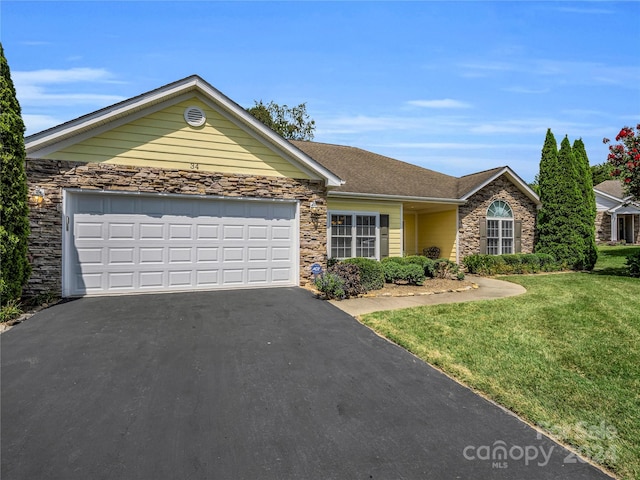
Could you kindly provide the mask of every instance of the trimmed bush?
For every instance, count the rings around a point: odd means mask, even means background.
[[[502,274],[516,274],[555,271],[559,270],[561,266],[555,261],[554,257],[548,254],[521,254],[489,255],[477,254],[468,256],[463,259],[463,264],[468,273],[488,276]]]
[[[630,276],[636,278],[640,278],[640,251],[630,255],[626,257],[626,264],[629,268],[629,272]]]
[[[382,265],[376,260],[365,258],[350,258],[344,260],[343,263],[357,265],[360,272],[360,281],[365,291],[377,290],[384,288],[385,278],[384,271]]]
[[[415,264],[419,265],[423,268],[425,277],[434,277],[434,270],[435,262],[427,257],[419,255],[411,255],[413,256],[397,257],[391,257],[385,258],[381,261],[382,265],[389,262],[396,263],[402,265]]]
[[[421,262],[415,258],[423,258],[427,261],[426,257],[413,256],[415,257],[390,257],[383,260],[381,264],[384,271],[385,281],[389,283],[404,284],[411,284],[422,285],[426,279],[425,272],[425,268]]]

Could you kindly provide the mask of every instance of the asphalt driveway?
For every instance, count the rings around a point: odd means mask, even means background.
[[[471,478],[592,479],[609,478],[501,409],[459,385],[397,346],[385,341],[327,302],[316,300],[304,289],[291,288],[79,299],[46,310],[1,335],[1,476],[3,480],[44,479],[437,479]]]

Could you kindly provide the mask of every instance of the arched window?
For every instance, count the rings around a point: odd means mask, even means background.
[[[514,253],[514,226],[513,211],[507,202],[500,200],[495,200],[489,207],[487,211],[486,226],[486,253],[494,255],[507,254]]]

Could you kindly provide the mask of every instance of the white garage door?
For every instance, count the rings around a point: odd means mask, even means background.
[[[297,284],[298,233],[295,203],[261,200],[206,199],[186,196],[146,196],[119,194],[66,192],[66,225],[63,292],[66,296],[142,292],[154,292],[247,287],[288,286]]]

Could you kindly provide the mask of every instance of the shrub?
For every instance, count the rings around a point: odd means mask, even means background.
[[[626,257],[626,264],[629,268],[629,272],[630,276],[636,278],[640,278],[640,252],[636,252]]]
[[[337,258],[333,257],[327,259],[327,268],[330,268],[335,265],[339,263],[341,261]]]
[[[434,270],[436,278],[450,278],[455,275],[459,272],[459,267],[456,263],[451,261],[447,259],[442,258],[436,260],[434,264]]]
[[[423,254],[428,258],[434,260],[438,259],[440,256],[440,248],[436,246],[430,246],[432,247],[424,248],[423,250]]]
[[[377,290],[384,288],[385,278],[384,271],[382,265],[376,260],[365,258],[350,258],[343,261],[343,263],[357,265],[360,272],[360,281],[365,291]]]
[[[328,271],[339,276],[343,281],[344,298],[355,297],[366,292],[362,285],[360,277],[360,270],[357,265],[340,262],[328,269]]]
[[[329,299],[341,299],[345,297],[344,284],[344,280],[334,273],[326,272],[317,277],[314,282],[317,289],[324,294]]]
[[[495,255],[477,254],[468,256],[463,259],[463,264],[468,272],[481,275],[490,275],[520,273],[536,273],[540,271],[555,271],[560,269],[561,265],[557,264],[553,256],[546,254],[517,254]]]
[[[425,279],[424,268],[422,265],[416,262],[410,262],[406,260],[408,257],[389,257],[389,259],[385,259],[381,264],[384,271],[385,280],[389,283],[407,283],[419,285],[423,284]]]

